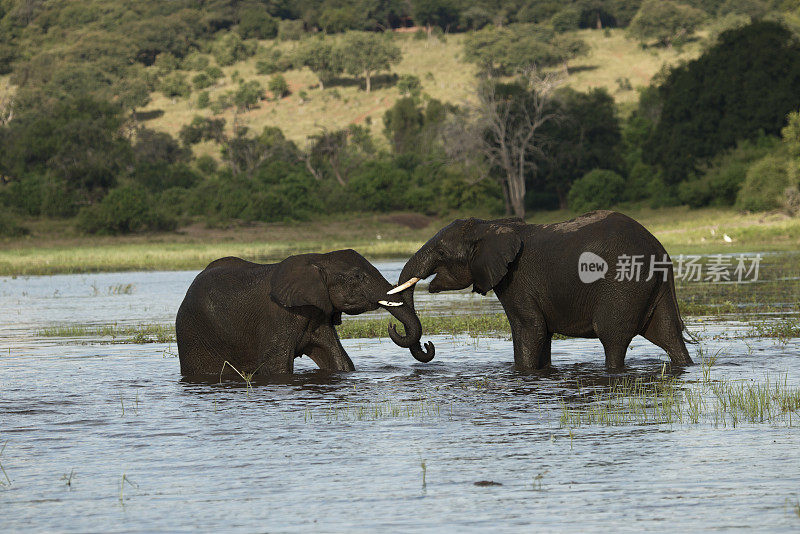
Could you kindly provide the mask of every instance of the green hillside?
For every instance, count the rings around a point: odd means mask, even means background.
[[[335,130],[354,124],[368,125],[377,139],[383,139],[383,115],[401,95],[392,83],[377,86],[368,94],[350,80],[342,80],[343,84],[330,84],[321,90],[316,76],[306,68],[289,70],[284,73],[292,94],[278,100],[264,100],[252,109],[239,114],[238,120],[255,131],[261,131],[264,126],[277,126],[291,139],[302,145],[308,136],[318,133],[322,129]],[[587,55],[569,61],[565,85],[580,91],[596,88],[606,88],[625,111],[638,101],[636,88],[647,86],[653,76],[663,68],[696,57],[700,52],[703,40],[699,38],[679,48],[642,48],[639,43],[626,37],[623,29],[610,29],[606,31],[580,30],[572,33],[586,41],[590,49]],[[402,60],[391,72],[398,75],[411,74],[420,78],[424,94],[432,98],[457,105],[474,98],[477,70],[474,64],[462,61],[464,34],[452,34],[442,38],[418,40],[410,33],[399,33],[394,37],[403,54]],[[179,130],[197,115],[213,117],[211,109],[199,109],[196,104],[197,90],[188,98],[168,98],[158,92],[151,93],[151,103],[141,111],[157,117],[146,121],[147,126],[177,136]],[[212,99],[237,87],[231,76],[236,72],[243,80],[258,80],[265,88],[272,76],[256,74],[257,56],[221,69],[225,76],[208,89]],[[296,42],[260,41],[263,48],[277,47],[289,54],[297,46]],[[220,155],[217,147],[207,143],[199,145],[198,154]],[[233,111],[229,110],[219,116],[229,119],[226,124],[231,128]]]

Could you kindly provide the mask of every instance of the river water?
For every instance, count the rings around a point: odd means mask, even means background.
[[[530,377],[514,373],[512,343],[503,337],[425,336],[437,345],[436,360],[423,365],[386,339],[343,340],[358,371],[335,375],[320,373],[306,357],[297,360],[295,375],[251,385],[182,382],[173,344],[113,344],[109,339],[41,337],[39,330],[52,325],[170,323],[195,272],[151,272],[0,278],[0,448],[0,526],[1,530],[98,532],[223,530],[244,532],[463,531],[665,531],[745,528],[760,531],[792,531],[800,527],[800,422],[775,421],[714,426],[710,421],[567,426],[560,423],[563,407],[583,388],[615,380],[603,368],[602,348],[596,340],[553,341],[553,369]],[[719,356],[710,373],[714,378],[750,382],[778,379],[791,388],[800,385],[800,339],[731,339],[729,334],[745,327],[733,321],[693,321],[689,329],[703,334],[702,351]],[[424,313],[498,311],[496,299],[463,293],[432,295],[417,290],[418,307]],[[664,371],[665,354],[642,338],[635,339],[628,355],[626,376],[655,377]],[[703,381],[703,365],[674,373],[679,386]],[[396,281],[402,263],[377,264],[388,280]]]

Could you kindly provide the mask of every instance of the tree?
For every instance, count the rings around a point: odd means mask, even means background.
[[[395,154],[415,154],[419,156],[425,156],[436,150],[442,127],[449,114],[456,111],[455,107],[435,99],[430,99],[425,106],[420,105],[418,100],[412,97],[404,97],[397,100],[393,106],[384,115],[384,134],[389,141]]]
[[[616,107],[613,97],[604,89],[595,89],[585,93],[578,92],[571,89],[564,89],[559,91],[554,102],[559,108],[563,120],[549,123],[543,129],[543,136],[549,140],[549,156],[541,165],[540,176],[545,186],[557,194],[560,209],[565,209],[567,205],[567,195],[575,181],[594,169],[619,170],[621,163],[618,152],[621,135],[619,121],[616,116]]]
[[[756,138],[761,133],[778,136],[785,123],[787,114],[800,106],[800,43],[790,30],[775,22],[760,21],[739,29],[723,32],[719,41],[699,58],[672,70],[657,90],[660,111],[653,130],[644,147],[645,163],[656,164],[663,168],[667,185],[683,181],[704,160],[725,149],[736,145],[738,140]]]
[[[412,4],[414,21],[419,25],[425,26],[429,37],[430,37],[433,25],[446,29],[458,22],[460,14],[459,9],[453,0],[414,0]]]
[[[310,173],[319,181],[322,177],[322,169],[330,169],[339,185],[343,187],[347,185],[349,174],[363,163],[375,150],[368,128],[353,124],[346,129],[331,131],[324,128],[320,134],[310,136],[308,140],[308,148],[303,158]]]
[[[552,105],[552,98],[561,78],[552,73],[543,75],[531,70],[520,82],[508,84],[486,81],[479,88],[477,97],[478,103],[457,122],[452,123],[445,134],[446,140],[445,146],[452,158],[467,159],[480,155],[488,166],[489,173],[495,176],[502,186],[506,213],[521,217],[525,215],[526,179],[529,174],[536,176],[538,163],[546,157],[546,141],[542,135],[543,127],[552,121],[560,120],[560,114]]]
[[[239,10],[239,14],[240,20],[238,28],[239,34],[245,39],[253,38],[258,39],[271,39],[276,37],[278,32],[278,22],[269,14],[264,6],[251,5]]]
[[[264,89],[257,80],[250,80],[249,82],[241,81],[237,89],[234,94],[233,99],[234,103],[239,111],[248,111],[259,102],[260,102],[264,95]]]
[[[645,0],[631,22],[628,30],[629,34],[643,42],[654,39],[666,47],[670,47],[674,41],[681,39],[692,34],[698,26],[705,20],[706,16],[704,12],[693,7],[673,2],[669,0]]]
[[[270,79],[268,83],[268,90],[273,94],[273,99],[277,100],[286,96],[290,94],[288,83],[283,75],[279,74],[274,74]]]
[[[390,37],[374,33],[348,31],[336,48],[337,59],[347,73],[354,76],[363,75],[365,79],[365,90],[369,93],[371,89],[371,78],[375,73],[390,69],[392,65],[399,63],[402,57],[400,49],[395,44],[391,42]]]
[[[490,76],[494,74],[505,75],[524,73],[534,67],[544,67],[557,65],[587,52],[588,48],[582,40],[564,35],[558,35],[551,29],[531,24],[515,24],[505,27],[488,27],[468,35],[464,41],[464,59],[477,63],[480,69]]]
[[[300,65],[308,67],[318,78],[320,82],[320,89],[324,89],[324,84],[343,71],[342,64],[331,43],[323,38],[306,40],[299,46],[296,52],[294,61],[296,65]]]

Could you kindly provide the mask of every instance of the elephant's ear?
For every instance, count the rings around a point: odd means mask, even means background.
[[[478,235],[471,256],[470,269],[473,279],[473,290],[484,295],[499,284],[508,271],[508,267],[516,258],[522,249],[522,241],[516,229],[509,225],[491,223],[486,225],[484,229],[478,231]]]
[[[293,256],[279,263],[272,277],[270,296],[276,302],[286,307],[313,306],[321,310],[327,315],[332,313],[333,307],[329,294],[323,270],[306,257],[302,256]]]

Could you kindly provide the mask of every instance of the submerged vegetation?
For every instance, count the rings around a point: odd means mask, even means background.
[[[585,425],[605,425],[694,424],[707,423],[717,427],[736,427],[744,423],[764,423],[797,426],[800,415],[800,387],[788,385],[786,376],[777,380],[766,377],[761,383],[750,380],[711,379],[704,367],[703,380],[698,383],[689,383],[668,375],[645,378],[625,378],[614,380],[609,386],[581,388],[579,383],[578,391],[574,398],[562,400],[561,426],[570,428]]]

